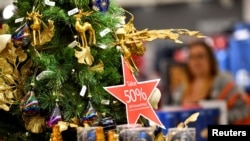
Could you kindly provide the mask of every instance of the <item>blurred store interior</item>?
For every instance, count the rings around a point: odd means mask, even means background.
[[[236,72],[227,65],[233,62],[227,62],[228,54],[227,55],[230,38],[235,36],[235,27],[240,25],[250,31],[250,26],[246,24],[250,22],[250,0],[116,0],[119,4],[132,13],[135,17],[135,27],[139,30],[147,28],[150,29],[159,29],[180,28],[200,31],[205,35],[209,37],[214,44],[214,50],[218,60],[221,70],[231,72],[236,81]],[[140,64],[142,79],[148,80],[154,78],[161,78],[160,87],[162,91],[162,104],[167,105],[169,100],[168,97],[168,89],[170,76],[169,75],[169,64],[176,62],[185,60],[186,55],[185,48],[185,43],[190,40],[187,38],[183,38],[184,44],[176,44],[171,41],[165,40],[158,40],[145,43],[147,50],[146,54],[141,58],[142,60]],[[14,14],[13,9],[12,0],[0,0],[0,22],[3,23]],[[240,85],[243,85],[246,90],[249,91],[250,81],[246,78],[249,74],[244,73],[243,81],[242,78],[236,82]],[[250,40],[250,36],[249,32],[241,32],[242,35],[237,34],[238,38],[246,38]],[[250,47],[250,43],[244,44]],[[249,64],[245,66],[250,66],[250,60],[248,60]],[[250,69],[246,68],[247,72],[250,72]]]

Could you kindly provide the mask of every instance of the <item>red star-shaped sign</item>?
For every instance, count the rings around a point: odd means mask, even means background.
[[[122,102],[126,105],[126,109],[127,117],[128,124],[136,124],[140,116],[142,116],[149,120],[150,120],[160,127],[165,128],[164,126],[159,119],[156,114],[149,102],[149,99],[153,91],[159,83],[160,79],[152,80],[150,81],[138,82],[133,74],[130,70],[123,57],[122,58],[123,74],[124,80],[124,84],[115,86],[105,87],[103,88],[116,98]]]

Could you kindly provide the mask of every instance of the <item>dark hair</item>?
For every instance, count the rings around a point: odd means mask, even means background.
[[[188,49],[193,48],[191,47],[198,46],[204,48],[208,56],[209,65],[210,67],[210,72],[209,70],[211,77],[215,77],[218,73],[217,59],[216,58],[214,54],[214,52],[211,46],[203,40],[198,40],[193,42],[187,45]],[[192,81],[193,79],[193,77],[189,69],[187,67],[187,74],[189,81]]]

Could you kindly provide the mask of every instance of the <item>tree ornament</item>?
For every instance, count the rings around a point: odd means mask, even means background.
[[[25,124],[25,129],[31,132],[36,134],[41,133],[43,132],[46,126],[45,123],[46,125],[45,120],[45,118],[40,116],[41,115],[37,115],[37,116],[28,117],[26,116],[22,116],[23,120]]]
[[[11,42],[7,42],[3,49],[0,53],[0,83],[1,88],[0,91],[0,109],[2,109],[6,111],[9,111],[12,104],[17,103],[15,102],[20,101],[23,96],[23,89],[28,76],[30,74],[31,70],[32,62],[29,60],[27,60],[28,56],[21,47],[15,48],[12,42]],[[0,35],[0,42],[3,41],[5,37],[1,39],[1,37],[5,35]],[[10,41],[10,36],[5,34],[9,40]]]
[[[89,4],[92,9],[96,11],[100,11],[106,13],[108,10],[110,4],[110,0],[90,0]]]
[[[31,22],[30,27],[32,31],[32,43],[31,41],[32,46],[42,45],[50,41],[54,35],[54,21],[50,20],[48,20],[48,25],[47,25],[41,20],[42,16],[39,12],[33,11],[30,13],[27,12],[27,20]]]
[[[53,125],[51,136],[50,141],[63,141],[61,133],[59,129],[59,127],[60,126],[56,125],[54,127]]]
[[[193,36],[198,38],[202,38],[205,37],[199,33],[201,32],[196,31],[192,31],[185,29],[171,29],[155,30],[151,30],[145,29],[140,31],[135,28],[134,23],[134,16],[131,12],[126,11],[131,17],[128,22],[119,28],[118,28],[116,32],[117,38],[117,46],[120,46],[122,49],[123,55],[130,68],[132,72],[136,72],[139,71],[132,57],[134,55],[143,56],[146,50],[144,46],[144,42],[152,41],[158,39],[168,39],[173,41],[176,43],[182,43],[182,41],[180,41],[180,39],[182,35]]]
[[[15,47],[22,47],[23,49],[27,49],[27,48],[31,41],[31,37],[30,30],[29,25],[30,27],[30,22],[26,21],[28,22],[26,22],[15,31],[11,36],[11,40],[13,43]]]
[[[30,90],[28,92],[21,101],[20,107],[21,113],[25,116],[35,116],[39,114],[40,110],[39,104],[34,92],[34,83],[32,83],[30,87]]]
[[[58,122],[62,120],[61,112],[59,106],[57,102],[56,105],[51,116],[50,117],[49,121],[47,123],[48,127],[50,127],[50,128],[57,124]]]
[[[80,49],[76,49],[75,52],[75,56],[78,60],[78,63],[83,64],[87,64],[85,65],[91,66],[94,61],[94,59],[91,53],[90,48],[91,45],[95,45],[96,43],[95,31],[90,23],[86,22],[85,21],[82,25],[82,20],[80,19],[84,16],[88,16],[93,12],[84,12],[81,10],[79,10],[79,13],[74,16],[76,20],[75,27],[76,31],[78,32],[81,40],[81,43],[76,46]],[[89,39],[87,42],[86,32],[89,32]]]
[[[94,124],[99,124],[97,123],[96,123],[98,119],[98,114],[97,112],[92,105],[91,101],[89,101],[88,104],[86,111],[81,119],[81,123],[86,127],[96,125]]]
[[[100,60],[99,59],[99,63],[91,67],[89,67],[89,70],[94,72],[98,72],[102,73],[104,70],[104,63]]]
[[[75,50],[75,57],[78,58],[78,63],[82,64],[86,64],[86,65],[90,66],[92,65],[94,61],[94,57],[92,56],[91,51],[89,46],[81,47],[83,46],[76,46],[79,48],[79,52],[78,50]]]
[[[73,117],[75,118],[72,118],[70,122],[62,121],[58,121],[57,125],[59,126],[60,132],[66,131],[69,127],[72,128],[78,128],[80,124],[79,123],[79,119],[77,117]]]

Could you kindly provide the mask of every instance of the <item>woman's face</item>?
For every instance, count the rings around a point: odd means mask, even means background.
[[[210,71],[209,59],[208,54],[203,46],[199,45],[194,45],[190,47],[189,51],[188,66],[192,75],[195,77],[198,76],[204,76],[209,75]]]

